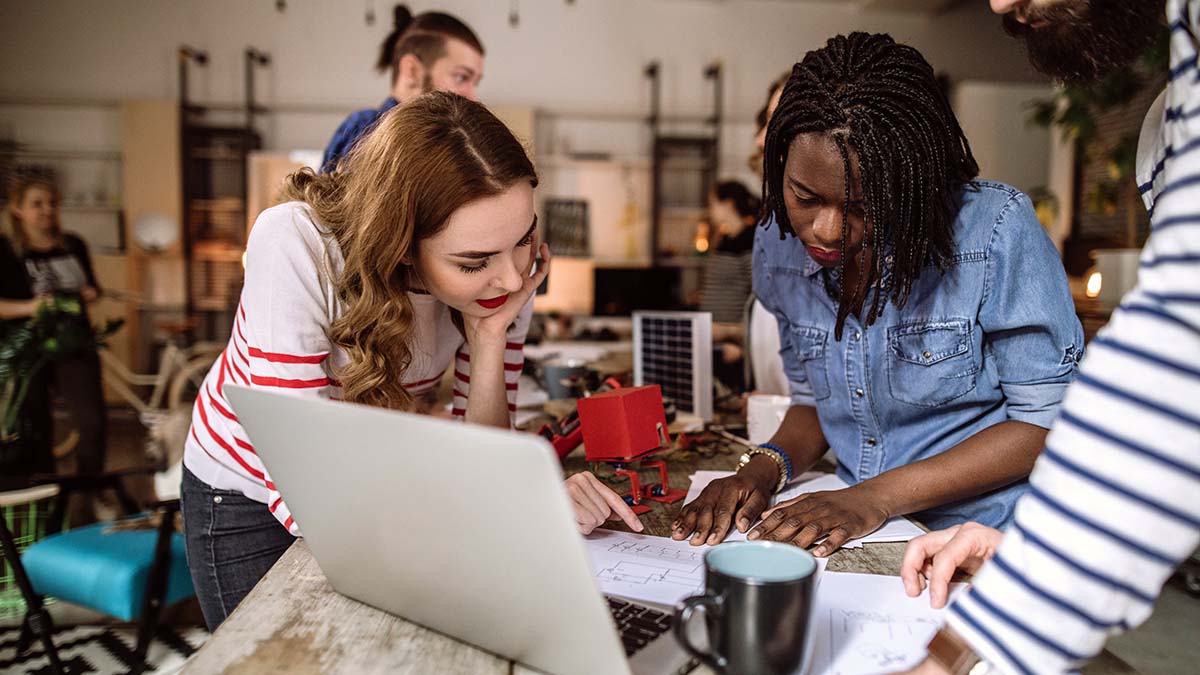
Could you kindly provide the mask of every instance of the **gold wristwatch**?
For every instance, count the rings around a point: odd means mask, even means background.
[[[943,626],[933,637],[927,645],[928,656],[940,665],[952,675],[986,675],[992,671],[991,665],[977,655],[973,648],[948,626]]]
[[[772,459],[776,463],[779,473],[779,479],[772,493],[778,493],[786,483],[788,477],[787,464],[781,453],[770,448],[759,446],[747,449],[741,456],[737,467],[739,471],[744,467],[752,460],[753,456],[758,454],[765,455]]]

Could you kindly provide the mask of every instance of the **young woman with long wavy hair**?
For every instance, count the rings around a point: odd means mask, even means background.
[[[549,248],[538,244],[533,194],[538,179],[528,156],[512,133],[482,105],[453,94],[434,92],[391,110],[333,173],[318,176],[307,170],[291,176],[285,189],[288,202],[264,211],[254,225],[247,247],[245,283],[228,347],[207,377],[196,403],[184,460],[183,507],[189,564],[206,621],[214,630],[294,540],[300,531],[221,393],[226,381],[401,410],[428,411],[428,398],[452,363],[455,371],[453,415],[472,423],[510,427],[534,291],[548,273]],[[588,472],[566,480],[581,531],[586,533],[610,517],[620,517],[636,530],[642,527],[626,503]]]

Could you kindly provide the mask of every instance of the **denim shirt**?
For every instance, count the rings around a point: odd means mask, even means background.
[[[337,162],[352,149],[355,143],[389,110],[397,105],[398,101],[394,98],[389,96],[378,108],[360,110],[353,113],[346,118],[336,131],[324,152],[321,167],[321,173],[331,172],[335,167]]]
[[[1050,428],[1082,354],[1084,340],[1059,254],[1036,218],[1030,199],[1018,191],[1000,183],[977,181],[962,193],[962,205],[953,226],[955,244],[952,261],[943,273],[929,266],[914,284],[903,310],[889,302],[871,327],[852,314],[846,321],[841,342],[835,339],[837,304],[826,291],[823,269],[795,236],[780,241],[778,225],[769,220],[756,234],[752,283],[758,299],[778,318],[783,362],[794,405],[815,406],[824,436],[839,459],[838,474],[851,485],[948,450],[983,430],[1008,419]],[[1000,529],[1010,521],[1016,500],[1029,489],[1025,480],[1004,488],[916,514],[928,527],[942,528],[972,520]]]

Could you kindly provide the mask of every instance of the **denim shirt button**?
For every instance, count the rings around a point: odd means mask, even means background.
[[[853,339],[855,342],[859,342],[861,338],[861,332],[859,331],[855,331],[853,335]]]
[[[854,391],[856,397],[861,398],[865,396],[865,393],[863,389],[859,388]]]
[[[877,444],[876,438],[872,437],[867,439],[867,445],[873,447]]]
[[[924,351],[922,355],[927,360],[932,358],[932,353],[929,351]]]
[[[213,502],[219,504],[222,502],[222,497],[221,495],[217,495],[213,497]]]

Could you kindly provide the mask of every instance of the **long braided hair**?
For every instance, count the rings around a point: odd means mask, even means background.
[[[942,272],[953,256],[952,225],[958,211],[962,189],[978,175],[978,164],[928,61],[914,48],[896,43],[889,35],[858,32],[831,38],[824,48],[809,52],[794,68],[768,127],[765,146],[764,208],[774,215],[782,237],[797,235],[789,220],[783,195],[784,170],[789,146],[798,134],[817,132],[831,134],[841,156],[845,175],[841,244],[843,281],[849,264],[859,265],[857,288],[842,288],[835,335],[840,340],[845,319],[874,291],[866,325],[873,323],[888,300],[902,308],[922,270],[931,263]],[[858,157],[865,216],[870,228],[863,245],[874,253],[865,257],[872,269],[863,269],[863,262],[847,260],[848,219],[851,191],[851,151]],[[884,248],[890,254],[890,274],[884,274]]]

